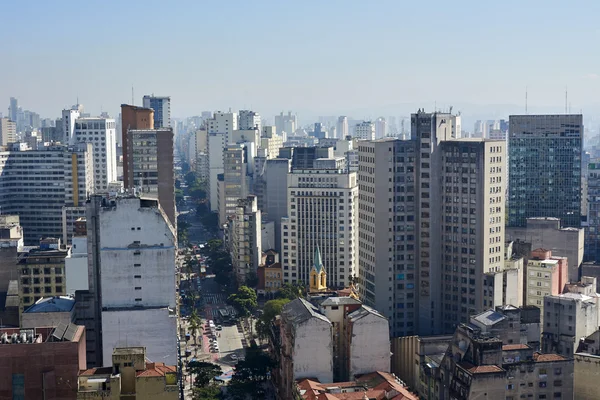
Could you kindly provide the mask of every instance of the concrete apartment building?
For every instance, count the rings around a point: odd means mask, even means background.
[[[143,100],[143,107],[154,111],[153,120],[154,118],[154,128],[171,128],[171,122],[170,97],[165,96],[144,95]]]
[[[376,140],[375,133],[375,124],[370,121],[363,121],[355,125],[353,137],[362,140]]]
[[[497,299],[502,299],[502,276],[497,276],[493,282],[498,291],[488,291],[485,274],[502,272],[505,267],[504,244],[504,180],[505,147],[503,142],[474,139],[455,139],[460,129],[460,117],[441,113],[431,114],[420,112],[412,115],[412,139],[405,141],[391,138],[358,143],[360,196],[359,217],[360,243],[359,251],[361,299],[390,318],[392,335],[403,336],[423,332],[428,334],[454,331],[455,326],[477,312],[496,305]]]
[[[252,130],[257,129],[260,133],[262,128],[262,123],[260,114],[254,111],[248,110],[239,110],[238,117],[238,130]]]
[[[41,240],[38,247],[32,248],[28,247],[26,252],[19,254],[18,261],[16,266],[19,276],[20,315],[27,308],[35,303],[43,297],[53,297],[66,295],[65,258],[69,255],[70,249],[60,243],[60,239],[49,238]]]
[[[582,277],[581,282],[566,285],[563,293],[555,296],[545,296],[544,301],[544,313],[542,333],[542,350],[547,353],[554,352],[571,358],[577,350],[579,339],[589,336],[597,330],[599,325],[599,307],[598,300],[600,296],[596,292],[596,278]]]
[[[280,365],[276,380],[280,398],[292,398],[290,390],[293,390],[294,382],[304,378],[315,378],[322,383],[346,381],[357,375],[378,371],[389,372],[390,366],[389,328],[386,318],[371,308],[350,297],[330,297],[322,302],[319,308],[303,299],[296,299],[285,305],[282,311],[279,328],[280,354]]]
[[[123,177],[125,189],[131,189],[133,184],[130,180],[130,171],[132,167],[130,157],[130,153],[128,145],[128,130],[139,130],[154,129],[154,112],[152,109],[134,106],[133,105],[121,104],[121,137],[123,161]]]
[[[114,119],[99,117],[97,118],[77,118],[75,121],[75,128],[71,139],[70,144],[83,143],[90,143],[93,147],[94,190],[96,193],[107,192],[109,183],[117,180],[116,139],[116,123]]]
[[[282,265],[284,272],[284,282],[308,282],[315,249],[320,248],[325,270],[331,287],[338,288],[348,287],[353,277],[358,275],[358,259],[357,255],[358,235],[357,223],[358,213],[358,185],[356,172],[347,173],[344,168],[344,160],[340,158],[333,158],[333,148],[306,148],[297,150],[293,153],[291,172],[287,175],[288,206],[287,217],[281,219],[282,231],[281,243]],[[328,158],[318,158],[322,152]]]
[[[511,399],[530,398],[542,399],[559,398],[573,399],[573,360],[554,354],[543,354],[536,352],[527,344],[503,344],[502,340],[481,333],[477,328],[466,325],[459,325],[442,360],[433,391],[419,395],[426,399],[478,399],[482,398],[499,399],[513,398]]]
[[[83,105],[78,104],[71,107],[71,109],[66,109],[62,111],[62,133],[60,142],[63,144],[68,144],[72,142],[73,134],[74,136],[76,118],[77,120],[84,113],[84,109]]]
[[[128,167],[127,172],[131,187],[136,188],[142,196],[157,199],[161,207],[169,218],[171,225],[177,227],[175,197],[174,150],[173,132],[171,128],[157,129],[129,130],[127,134]]]
[[[0,118],[0,146],[5,146],[16,141],[17,136],[16,127],[16,122],[12,121],[8,118]]]
[[[25,245],[35,245],[44,237],[61,237],[63,225],[63,207],[81,207],[93,190],[94,185],[92,153],[91,144],[77,144],[72,146],[54,145],[38,150],[30,150],[23,144],[12,144],[7,151],[0,151],[0,202],[0,206],[3,214],[18,215],[24,234]],[[70,220],[67,224],[72,224],[75,220]]]
[[[336,128],[337,138],[341,139],[345,139],[349,134],[348,123],[348,117],[346,116],[340,116],[337,121]]]
[[[286,142],[287,136],[291,136],[295,133],[298,126],[298,120],[296,115],[289,111],[286,115],[282,112],[274,117],[274,120],[277,132],[279,132],[283,138],[283,141]]]
[[[568,281],[568,260],[564,257],[554,257],[551,251],[542,248],[532,251],[526,266],[526,304],[535,306],[540,308],[543,322],[544,310],[544,300],[545,296],[551,295],[555,296],[561,294],[565,285]]]
[[[266,155],[267,159],[273,159],[278,157],[280,148],[283,147],[283,143],[284,141],[282,136],[276,133],[276,129],[275,126],[263,126],[260,141],[260,147],[266,150]]]
[[[250,193],[251,178],[249,172],[251,167],[249,158],[251,151],[245,144],[228,144],[223,152],[224,198],[218,198],[219,212],[219,225],[226,223],[228,217],[234,214],[237,206],[239,199],[244,199]]]
[[[584,127],[582,115],[510,115],[509,120],[509,134],[508,143],[510,164],[509,169],[508,219],[507,225],[511,227],[525,227],[529,217],[546,217],[559,218],[563,227],[579,228],[581,224],[582,206],[582,164]]]
[[[227,134],[225,133],[208,132],[208,180],[207,185],[210,208],[212,212],[218,212],[218,176],[224,173],[224,166],[223,151],[227,143]]]
[[[18,260],[18,254],[22,251],[23,245],[23,232],[19,222],[19,217],[15,215],[0,215],[0,317],[4,326],[19,326],[19,307],[20,301],[18,285],[19,275],[16,267]]]
[[[90,366],[110,365],[113,348],[125,346],[146,346],[148,358],[152,360],[162,360],[169,364],[176,364],[177,344],[175,285],[176,232],[157,200],[126,196],[109,201],[101,196],[92,196],[88,204],[87,219],[89,291],[75,293],[81,307],[76,310],[78,322],[85,323],[88,334],[88,357]]]
[[[115,348],[112,353],[112,366],[87,369],[79,373],[77,385],[77,400],[94,400],[100,398],[118,400],[122,399],[135,400],[174,400],[179,399],[179,390],[177,376],[177,370],[175,365],[168,365],[162,362],[149,362],[146,357],[146,349],[142,347],[130,347],[126,348]]]
[[[22,399],[33,400],[56,399],[75,400],[77,396],[76,388],[78,371],[86,368],[86,333],[84,327],[71,324],[61,324],[55,327],[38,327],[29,329],[9,328],[0,329],[0,357],[3,361],[0,365],[0,397],[7,399]]]
[[[585,228],[585,250],[584,259],[587,261],[600,261],[600,160],[594,159],[587,164],[587,175],[585,181],[587,185],[587,225]]]
[[[262,258],[261,212],[257,207],[256,197],[252,195],[244,199],[237,199],[237,204],[225,227],[226,233],[226,243],[232,255],[232,265],[237,281],[240,285],[245,284],[247,278],[250,273],[256,273],[261,262]]]
[[[281,224],[281,218],[287,216],[288,210],[288,201],[287,176],[291,168],[291,160],[286,158],[266,159],[263,169],[262,167],[255,176],[255,188],[257,192],[258,202],[262,204],[263,219],[274,221],[274,248],[281,254],[282,233]],[[261,190],[257,190],[260,185]]]
[[[515,241],[515,247],[521,247],[519,243],[527,243],[531,244],[530,249],[524,251],[522,255],[527,259],[531,250],[541,248],[549,250],[553,253],[567,258],[569,266],[568,279],[574,282],[579,279],[579,267],[583,261],[584,253],[584,229],[571,227],[562,227],[561,222],[559,218],[543,217],[527,218],[525,227],[506,227],[506,241]]]

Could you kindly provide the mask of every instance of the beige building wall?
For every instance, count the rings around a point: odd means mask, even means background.
[[[600,379],[600,356],[583,353],[574,353],[574,398],[578,400],[595,400],[599,398],[600,389],[599,385]]]

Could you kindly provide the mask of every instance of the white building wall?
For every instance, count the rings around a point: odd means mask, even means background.
[[[116,207],[102,212],[100,220],[101,244],[101,294],[103,307],[164,306],[175,307],[175,242],[172,228],[165,220],[166,216],[157,209],[149,207],[140,207],[140,200],[136,198],[119,199]]]
[[[222,133],[216,133],[214,134],[209,134],[208,139],[208,183],[210,207],[211,211],[216,212],[218,211],[218,190],[217,175],[224,173],[223,153],[226,143],[226,135]]]
[[[358,320],[353,324],[350,347],[350,376],[376,371],[390,372],[390,354],[389,327],[387,319],[381,317],[373,314],[368,314]]]
[[[305,378],[316,378],[322,383],[333,382],[333,358],[332,327],[330,322],[317,318],[312,318],[304,323],[296,327],[293,355],[294,380]]]
[[[368,121],[363,121],[355,126],[354,137],[358,139],[365,140],[375,140],[375,126],[372,122]]]
[[[158,308],[156,309],[131,309],[119,311],[102,311],[102,320],[103,366],[112,365],[112,352],[115,347],[129,347],[142,346],[146,348],[146,357],[153,362],[163,362],[167,365],[177,365],[177,320],[175,314],[171,314],[167,308]]]
[[[73,294],[74,296],[76,290],[87,290],[89,289],[87,245],[87,237],[76,236],[72,238],[72,243],[71,252],[65,259],[66,293],[69,295]]]

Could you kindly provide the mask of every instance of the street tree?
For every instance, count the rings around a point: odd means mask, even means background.
[[[191,376],[194,376],[194,383],[195,387],[205,387],[216,377],[222,374],[222,370],[220,366],[212,363],[206,362],[197,361],[193,361],[188,364]]]
[[[258,336],[264,339],[268,337],[269,332],[271,325],[275,319],[277,315],[280,315],[282,310],[283,306],[291,300],[284,298],[271,300],[266,302],[263,308],[263,314],[259,318],[256,325]]]
[[[277,297],[281,298],[285,298],[291,300],[293,300],[297,298],[304,297],[306,290],[305,286],[300,282],[298,283],[287,283],[283,284],[279,292],[278,293]]]
[[[256,292],[252,289],[246,286],[241,286],[238,290],[238,292],[230,295],[228,298],[229,303],[234,307],[241,317],[245,318],[251,315],[251,314],[256,308],[258,304],[257,301],[257,296]]]

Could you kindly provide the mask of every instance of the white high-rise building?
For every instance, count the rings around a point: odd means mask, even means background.
[[[297,116],[290,111],[285,116],[282,111],[280,114],[275,116],[275,123],[276,129],[284,138],[284,143],[286,140],[286,135],[293,136],[298,126]]]
[[[227,112],[215,111],[212,118],[211,118],[206,121],[209,135],[212,133],[225,134],[226,140],[225,144],[230,143],[232,136],[233,130],[238,130],[238,118],[237,113],[233,112]]]
[[[95,192],[99,193],[108,191],[108,184],[117,180],[116,139],[116,123],[114,119],[97,117],[95,118],[79,118],[75,120],[75,128],[71,139],[71,143],[91,143],[93,147]]]
[[[241,130],[252,130],[257,128],[260,133],[262,124],[260,115],[256,112],[248,110],[239,110],[238,129]]]
[[[357,124],[354,129],[354,133],[353,137],[362,140],[375,140],[375,124],[370,121],[364,121]]]
[[[223,173],[224,169],[223,156],[223,151],[226,145],[226,133],[209,133],[208,136],[208,182],[208,193],[210,208],[212,212],[218,212],[218,175]]]
[[[113,349],[117,347],[144,346],[150,360],[163,362],[168,365],[175,365],[177,361],[177,323],[175,281],[176,230],[156,200],[133,197],[118,197],[110,202],[101,196],[92,196],[87,209],[87,232],[89,244],[89,287],[92,297],[86,305],[93,319],[85,323],[88,337],[88,351],[94,351],[98,363],[109,366]]]
[[[157,97],[153,95],[145,95],[143,98],[143,108],[150,108],[154,110],[154,129],[165,128],[171,127],[170,97]]]
[[[319,248],[321,253],[323,265],[326,271],[328,284],[332,287],[347,287],[354,276],[358,275],[358,259],[356,250],[358,242],[358,189],[357,174],[353,172],[346,172],[344,158],[314,159],[313,168],[300,169],[292,167],[292,171],[288,175],[288,216],[281,219],[282,231],[281,241],[282,263],[284,274],[284,282],[308,282],[310,270],[313,264],[314,249]]]
[[[375,121],[375,138],[378,139],[382,138],[386,136],[387,136],[387,124],[385,118],[381,117]]]
[[[262,227],[261,212],[257,207],[257,200],[255,196],[251,195],[245,198],[238,199],[234,208],[234,212],[229,216],[229,220],[227,228],[228,243],[232,257],[232,265],[237,281],[240,285],[245,283],[250,273],[256,273],[262,256],[262,241],[261,231]]]
[[[338,119],[336,133],[337,131],[337,138],[341,139],[345,139],[349,134],[348,125],[348,118],[345,116],[340,116]]]
[[[62,143],[67,144],[72,143],[72,139],[75,131],[75,122],[83,113],[84,109],[82,105],[78,104],[69,109],[62,110],[62,118],[63,136]]]
[[[224,186],[223,194],[224,198],[219,200],[219,207],[220,225],[224,224],[229,216],[234,214],[238,205],[238,200],[246,197],[249,193],[249,186],[250,186],[248,170],[251,166],[249,163],[249,154],[250,148],[244,144],[230,144],[225,148],[223,156],[224,164],[223,172]]]

